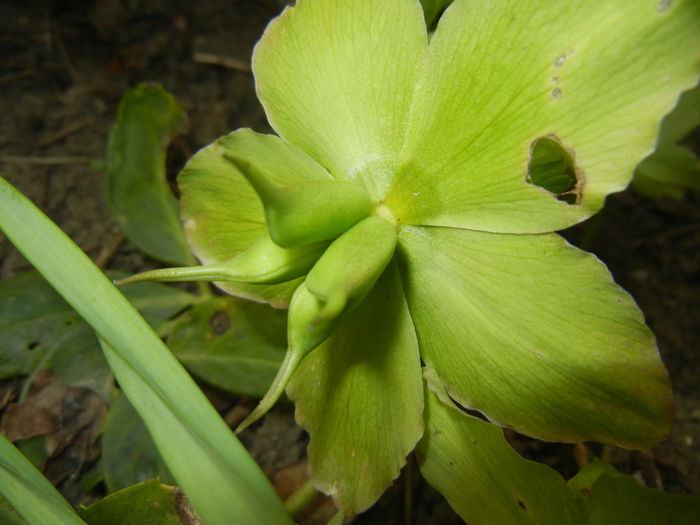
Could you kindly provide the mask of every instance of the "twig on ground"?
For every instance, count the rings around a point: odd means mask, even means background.
[[[204,64],[221,66],[225,68],[243,72],[251,72],[252,70],[250,64],[244,61],[214,53],[202,52],[194,52],[193,57],[194,62]]]
[[[69,124],[62,129],[45,137],[38,141],[38,145],[41,147],[47,146],[59,141],[91,124],[93,120],[90,118],[86,118]]]
[[[36,157],[34,156],[21,156],[8,155],[4,156],[0,156],[0,163],[11,164],[44,165],[80,164],[85,164],[90,163],[93,159],[89,157],[75,156]]]
[[[95,261],[96,266],[103,269],[111,262],[125,238],[122,232],[116,232],[107,242],[102,248]]]

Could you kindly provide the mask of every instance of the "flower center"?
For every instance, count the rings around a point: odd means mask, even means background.
[[[374,210],[374,214],[380,216],[394,226],[398,226],[398,221],[390,208],[381,202]]]

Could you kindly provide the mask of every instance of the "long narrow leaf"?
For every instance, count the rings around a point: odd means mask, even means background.
[[[63,525],[80,525],[85,523],[56,489],[4,436],[0,435],[0,492],[4,497],[27,522],[38,525],[40,524],[59,523]]]
[[[169,467],[196,510],[207,525],[231,523],[234,516],[237,523],[269,525],[292,522],[261,470],[226,425],[190,377],[133,307],[65,234],[20,193],[0,177],[0,228],[27,258],[95,330],[105,343],[106,355],[114,367],[115,375],[127,396],[137,409],[157,442]]]

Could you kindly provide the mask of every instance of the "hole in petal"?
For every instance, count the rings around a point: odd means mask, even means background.
[[[537,139],[531,145],[530,160],[528,166],[527,182],[543,188],[553,194],[556,198],[569,204],[576,204],[580,202],[583,185],[583,178],[575,166],[572,152],[566,149],[555,135],[548,135]]]

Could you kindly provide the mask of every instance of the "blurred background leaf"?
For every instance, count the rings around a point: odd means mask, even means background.
[[[189,264],[193,259],[184,235],[179,216],[179,206],[168,184],[165,169],[165,147],[184,121],[185,115],[177,101],[160,86],[142,84],[124,94],[119,105],[117,121],[110,134],[108,149],[108,199],[112,212],[128,239],[143,252],[159,260],[180,265]]]
[[[114,525],[133,524],[156,525],[177,525],[194,523],[186,519],[182,520],[178,514],[178,490],[174,487],[165,485],[153,479],[120,490],[87,507],[80,510],[81,517],[90,525]]]
[[[672,525],[694,525],[700,523],[700,497],[695,495],[685,495],[673,494],[644,486],[632,477],[618,473],[613,466],[596,459],[586,466],[568,483],[575,496],[587,504],[590,525],[605,525],[613,523],[617,525],[635,525],[641,523]]]
[[[87,387],[107,398],[111,385],[111,373],[100,348],[93,329],[70,307],[39,273],[30,270],[0,283],[0,379],[21,375],[29,375],[25,390],[31,383],[31,378],[41,370],[52,370],[66,385]],[[196,297],[180,289],[158,283],[139,283],[124,290],[125,295],[156,330],[175,314],[192,305]],[[124,277],[124,273],[109,273],[112,278]]]
[[[27,525],[27,523],[1,495],[0,497],[0,523],[7,525]]]
[[[232,392],[257,397],[262,397],[276,375],[286,351],[286,310],[274,309],[267,305],[228,296],[215,296],[185,312],[179,319],[167,341],[173,353],[193,374],[213,385]]]
[[[111,405],[109,414],[105,423],[102,441],[102,450],[101,463],[107,488],[109,493],[115,492],[141,482],[154,478],[168,484],[175,484],[174,479],[171,475],[145,425],[125,395],[119,395]]]
[[[687,190],[700,190],[700,158],[697,154],[697,148],[700,148],[700,136],[698,132],[700,125],[700,86],[682,93],[674,110],[663,119],[660,129],[656,150],[637,166],[632,184],[635,189],[644,194],[653,197],[666,197],[681,198]]]

